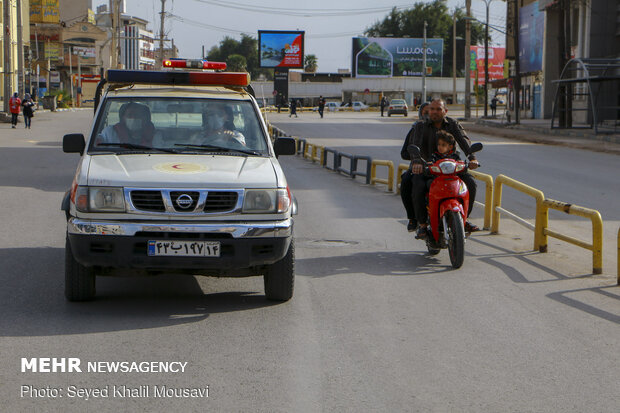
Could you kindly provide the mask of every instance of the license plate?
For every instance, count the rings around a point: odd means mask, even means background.
[[[161,240],[150,240],[148,243],[148,256],[169,256],[206,257],[220,257],[220,242],[206,241],[183,241]]]

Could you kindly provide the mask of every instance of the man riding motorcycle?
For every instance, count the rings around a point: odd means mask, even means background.
[[[475,169],[480,165],[471,150],[471,142],[460,124],[454,119],[446,116],[447,112],[445,101],[441,99],[433,99],[430,105],[429,122],[419,122],[414,126],[413,137],[410,144],[417,146],[420,150],[420,156],[411,155],[413,163],[411,169],[413,174],[412,181],[412,198],[416,211],[426,210],[425,197],[428,191],[426,178],[423,174],[423,164],[422,159],[429,160],[437,147],[437,132],[444,130],[453,135],[460,148],[469,159],[469,169]],[[470,174],[466,173],[461,176],[469,191],[469,200],[468,217],[472,210],[476,193],[476,184],[474,179]],[[465,232],[479,231],[478,227],[468,221],[465,225]],[[418,227],[418,237],[422,238],[426,237],[426,228]],[[427,216],[419,216],[415,215],[418,223],[424,222]]]

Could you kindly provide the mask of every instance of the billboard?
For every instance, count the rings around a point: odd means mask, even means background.
[[[538,0],[525,6],[520,8],[519,13],[519,49],[518,54],[521,73],[528,73],[542,70],[542,57],[544,33],[544,13],[539,11]]]
[[[30,0],[30,23],[59,23],[59,0]]]
[[[259,59],[259,66],[262,68],[273,68],[277,67],[284,68],[303,68],[304,60],[304,31],[258,31]]]
[[[506,51],[505,47],[489,47],[488,59],[489,63],[488,75],[490,81],[504,78],[504,63]],[[485,50],[484,46],[471,46],[471,57],[472,67],[471,78],[477,79],[477,83],[480,85],[484,85],[485,81],[485,70],[484,66],[485,60]]]
[[[377,38],[355,37],[352,41],[352,76],[357,77],[380,77],[403,76],[422,76],[423,54],[424,39],[420,38]],[[434,39],[427,39],[426,57],[427,65],[431,71],[427,76],[441,76],[443,61],[443,39]]]

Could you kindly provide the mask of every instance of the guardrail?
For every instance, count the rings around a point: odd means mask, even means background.
[[[361,176],[366,178],[365,181],[366,184],[370,184],[371,173],[372,157],[368,156],[355,155],[352,160],[351,172],[350,174],[353,179],[357,176]],[[366,160],[366,171],[362,172],[358,171],[358,160]]]
[[[485,200],[484,204],[476,201],[477,204],[481,204],[484,208],[484,218],[483,229],[487,230],[491,227],[491,223],[493,198],[493,179],[491,175],[486,174],[473,170],[469,170],[469,172],[475,179],[486,183],[485,188]]]
[[[370,175],[370,184],[373,185],[376,183],[386,184],[388,192],[392,192],[394,187],[394,164],[392,161],[382,160],[373,160],[369,163],[371,164]],[[377,166],[384,166],[388,167],[388,178],[386,179],[376,177],[376,170]]]
[[[545,198],[543,192],[506,176],[500,174],[495,181],[493,193],[493,211],[491,233],[496,234],[499,228],[500,213],[506,214],[517,222],[534,231],[534,249],[540,252],[547,252],[547,237],[550,236],[572,244],[592,251],[592,274],[602,274],[602,247],[603,243],[602,220],[599,211]],[[592,223],[592,244],[549,229],[548,214],[549,209],[555,209],[573,215],[589,218]],[[536,202],[535,223],[534,225],[501,207],[502,185],[506,185],[535,198]]]
[[[337,163],[336,169],[334,169],[338,172],[342,172],[350,176],[351,176],[352,170],[354,165],[353,163],[354,155],[348,153],[342,152],[337,152],[336,156],[337,158],[336,165]],[[349,159],[350,161],[350,169],[348,170],[342,167],[342,159],[343,157]]]
[[[602,219],[598,211],[550,199],[545,199],[542,204],[542,207],[548,216],[548,209],[552,209],[562,211],[568,214],[589,218],[592,223],[592,243],[590,244],[578,239],[550,230],[546,226],[542,228],[543,234],[543,240],[546,245],[546,236],[550,236],[592,251],[593,257],[593,274],[601,274],[603,262],[602,257],[603,234],[602,225]]]
[[[339,165],[338,162],[338,156],[339,152],[333,148],[325,147],[323,151],[324,157],[323,156],[322,166],[326,168],[331,170],[336,171]],[[333,154],[333,166],[331,169],[327,164],[328,156],[329,152]]]
[[[544,199],[543,192],[504,175],[500,174],[495,181],[493,191],[493,197],[491,233],[494,234],[498,233],[500,218],[500,212],[507,215],[522,225],[534,231],[534,249],[540,252],[547,252],[546,240],[543,246],[541,238],[543,223],[546,228],[548,220],[547,214],[542,215],[542,203]],[[536,213],[535,226],[524,219],[501,207],[502,191],[502,187],[504,184],[536,199]]]

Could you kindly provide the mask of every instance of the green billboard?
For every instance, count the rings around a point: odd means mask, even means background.
[[[354,77],[381,77],[404,76],[422,76],[422,72],[424,53],[424,40],[420,38],[377,38],[355,37],[352,44],[352,73]],[[430,73],[427,72],[427,76],[441,76],[443,60],[443,39],[433,39],[426,40],[426,64],[430,69]]]

